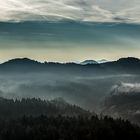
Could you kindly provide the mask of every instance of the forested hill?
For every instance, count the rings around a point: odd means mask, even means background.
[[[122,138],[125,139],[129,138],[130,139],[140,139],[140,128],[137,126],[132,124],[128,121],[126,121],[119,119],[115,120],[109,117],[103,116],[98,117],[98,116],[87,111],[77,106],[68,103],[62,99],[58,98],[54,100],[43,100],[34,98],[30,98],[18,100],[0,98],[0,140],[39,140],[96,140],[100,140],[104,139],[111,140],[117,140]]]
[[[62,115],[63,116],[75,116],[84,115],[88,115],[91,114],[87,111],[75,105],[71,105],[61,98],[57,98],[53,100],[44,100],[33,98],[29,98],[25,99],[17,100],[10,99],[0,98],[0,117],[3,118],[15,118],[26,115],[27,116],[37,116],[41,115],[54,116]]]
[[[0,119],[0,139],[3,140],[118,140],[123,139],[132,140],[136,140],[140,139],[140,128],[136,126],[131,124],[130,122],[121,120],[122,119],[113,120],[112,118],[106,117],[98,118],[97,116],[89,117],[68,117],[64,116],[50,117],[43,116],[35,117],[24,117],[18,119],[5,121],[4,121]]]

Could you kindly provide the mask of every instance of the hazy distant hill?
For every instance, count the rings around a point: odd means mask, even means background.
[[[96,61],[100,64],[109,62],[109,61],[105,59],[100,59],[102,60],[98,60]]]
[[[94,64],[98,64],[98,62],[94,60],[86,60],[80,63],[82,65]]]

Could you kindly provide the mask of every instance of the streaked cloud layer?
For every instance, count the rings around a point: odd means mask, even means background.
[[[1,9],[0,16],[0,21],[18,21],[37,20],[41,20],[54,21],[70,19],[70,20],[83,21],[89,21],[96,22],[94,21],[101,22],[123,22],[136,23],[140,23],[140,1],[138,0],[108,0],[56,0],[5,0],[0,0],[0,11]]]

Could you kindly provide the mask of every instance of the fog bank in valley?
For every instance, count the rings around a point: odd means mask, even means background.
[[[129,75],[125,74],[119,75],[90,75],[85,75],[87,76],[71,74],[66,73],[62,75],[62,74],[50,72],[34,73],[29,72],[31,73],[21,73],[15,74],[11,73],[7,74],[0,74],[0,96],[7,98],[25,98],[29,97],[30,98],[34,97],[44,99],[53,99],[59,97],[61,97],[73,104],[75,104],[79,105],[84,108],[87,109],[98,111],[98,107],[102,101],[109,93],[111,89],[112,88],[117,84],[121,82],[127,83],[131,82],[133,82],[131,83],[140,82],[139,77],[140,76],[134,75]]]

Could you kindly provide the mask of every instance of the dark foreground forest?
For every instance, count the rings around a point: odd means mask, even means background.
[[[121,119],[113,119],[109,117],[103,116],[98,116],[94,113],[85,110],[77,106],[69,104],[60,98],[53,100],[44,100],[32,98],[33,99],[25,99],[17,100],[0,98],[0,140],[105,140],[131,139],[135,140],[136,139],[140,139],[140,128],[137,126]]]
[[[114,120],[111,118],[107,117],[99,118],[95,116],[89,118],[87,117],[66,117],[62,116],[52,117],[41,116],[35,117],[24,117],[26,116],[22,117],[23,118],[12,120],[6,120],[4,121],[0,120],[0,139],[3,140],[105,140],[109,140],[130,139],[134,140],[136,139],[140,139],[140,128],[136,126],[131,124],[127,121],[124,121],[120,119]]]

